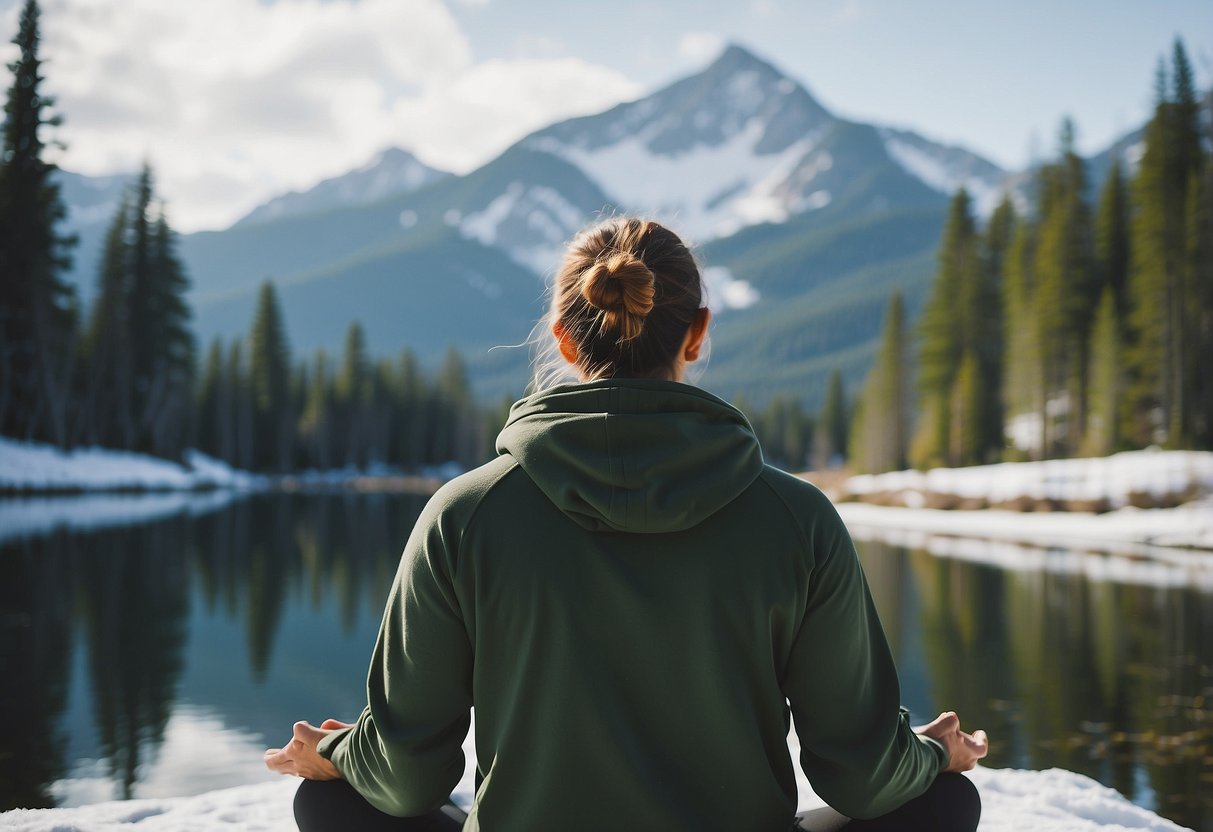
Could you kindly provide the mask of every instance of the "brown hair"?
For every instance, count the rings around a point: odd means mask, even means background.
[[[701,277],[692,254],[677,235],[656,222],[630,217],[615,217],[584,230],[569,244],[554,283],[549,326],[558,323],[577,345],[580,371],[589,379],[662,376],[674,365],[680,346],[705,297]]]

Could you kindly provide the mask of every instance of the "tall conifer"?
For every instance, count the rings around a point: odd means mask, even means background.
[[[872,473],[905,468],[907,456],[908,358],[904,323],[904,307],[900,292],[894,292],[890,300],[884,323],[881,343],[876,361],[867,378],[855,416],[851,437],[851,464],[856,471]]]
[[[260,289],[250,337],[250,381],[253,395],[257,441],[255,464],[259,469],[283,472],[290,467],[296,417],[290,410],[290,354],[276,291],[273,282],[266,279]]]
[[[70,263],[69,251],[75,240],[55,230],[66,215],[58,187],[52,176],[55,167],[42,158],[47,145],[44,128],[60,125],[60,117],[49,115],[55,99],[44,92],[40,57],[39,5],[33,0],[26,0],[20,13],[18,31],[12,42],[18,47],[18,58],[7,66],[14,76],[5,101],[2,142],[0,146],[0,307],[0,432],[25,438],[45,438],[63,444],[67,435],[67,408],[76,324],[75,295],[61,276]]]

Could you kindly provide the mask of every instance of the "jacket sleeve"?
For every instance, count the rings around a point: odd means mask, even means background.
[[[371,661],[367,683],[368,705],[351,730],[324,738],[318,749],[371,804],[393,816],[416,816],[443,805],[465,769],[462,744],[470,725],[472,650],[452,581],[460,525],[441,509],[437,494],[422,513],[406,545],[388,600]]]
[[[900,692],[895,666],[851,538],[833,506],[818,491],[813,521],[807,525],[808,543],[815,557],[805,611],[786,666],[783,689],[790,703],[801,748],[801,767],[818,795],[839,812],[855,819],[881,816],[925,791],[947,762],[946,750],[937,742],[914,734],[908,723],[908,713],[899,706]]]

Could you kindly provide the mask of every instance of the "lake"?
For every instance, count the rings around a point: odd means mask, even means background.
[[[295,719],[353,718],[362,708],[366,664],[401,547],[426,498],[408,495],[353,493],[74,498],[0,502],[0,711],[8,722],[0,739],[0,807],[75,805],[116,798],[189,794],[276,777],[261,766],[262,749],[285,742]],[[1213,829],[1213,594],[1207,581],[1185,581],[1181,575],[1136,582],[1117,569],[1104,578],[1068,566],[1076,555],[1054,550],[1025,570],[975,562],[951,545],[944,557],[921,548],[858,540],[860,553],[902,676],[903,700],[920,723],[946,708],[959,711],[967,728],[985,727],[992,739],[989,767],[1070,768],[1110,785],[1134,801],[1195,829]]]

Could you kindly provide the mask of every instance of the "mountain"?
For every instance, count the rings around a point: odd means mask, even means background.
[[[240,225],[267,222],[290,216],[326,212],[345,206],[355,206],[373,203],[392,196],[411,192],[450,175],[421,163],[412,153],[400,148],[387,148],[361,167],[340,176],[324,180],[304,192],[289,192],[260,205],[235,224]]]
[[[199,340],[239,337],[248,331],[257,288],[268,277],[277,283],[295,355],[338,349],[349,321],[362,320],[372,352],[390,355],[406,344],[434,362],[449,343],[461,347],[469,357],[473,383],[484,396],[517,395],[527,379],[525,350],[488,350],[489,346],[521,343],[544,308],[543,276],[553,273],[565,242],[593,218],[618,211],[640,212],[666,222],[696,245],[717,316],[712,335],[716,353],[702,383],[728,398],[743,393],[754,403],[786,390],[816,408],[831,368],[841,367],[854,391],[874,354],[885,303],[893,288],[901,289],[911,316],[920,308],[928,292],[948,197],[961,184],[970,190],[980,211],[991,211],[1004,190],[1022,180],[966,149],[940,144],[912,131],[842,119],[823,107],[803,85],[740,46],[730,46],[705,69],[638,100],[538,129],[474,172],[457,176],[431,170],[403,150],[390,149],[355,171],[265,203],[229,229],[184,235],[180,249],[189,270]]]

